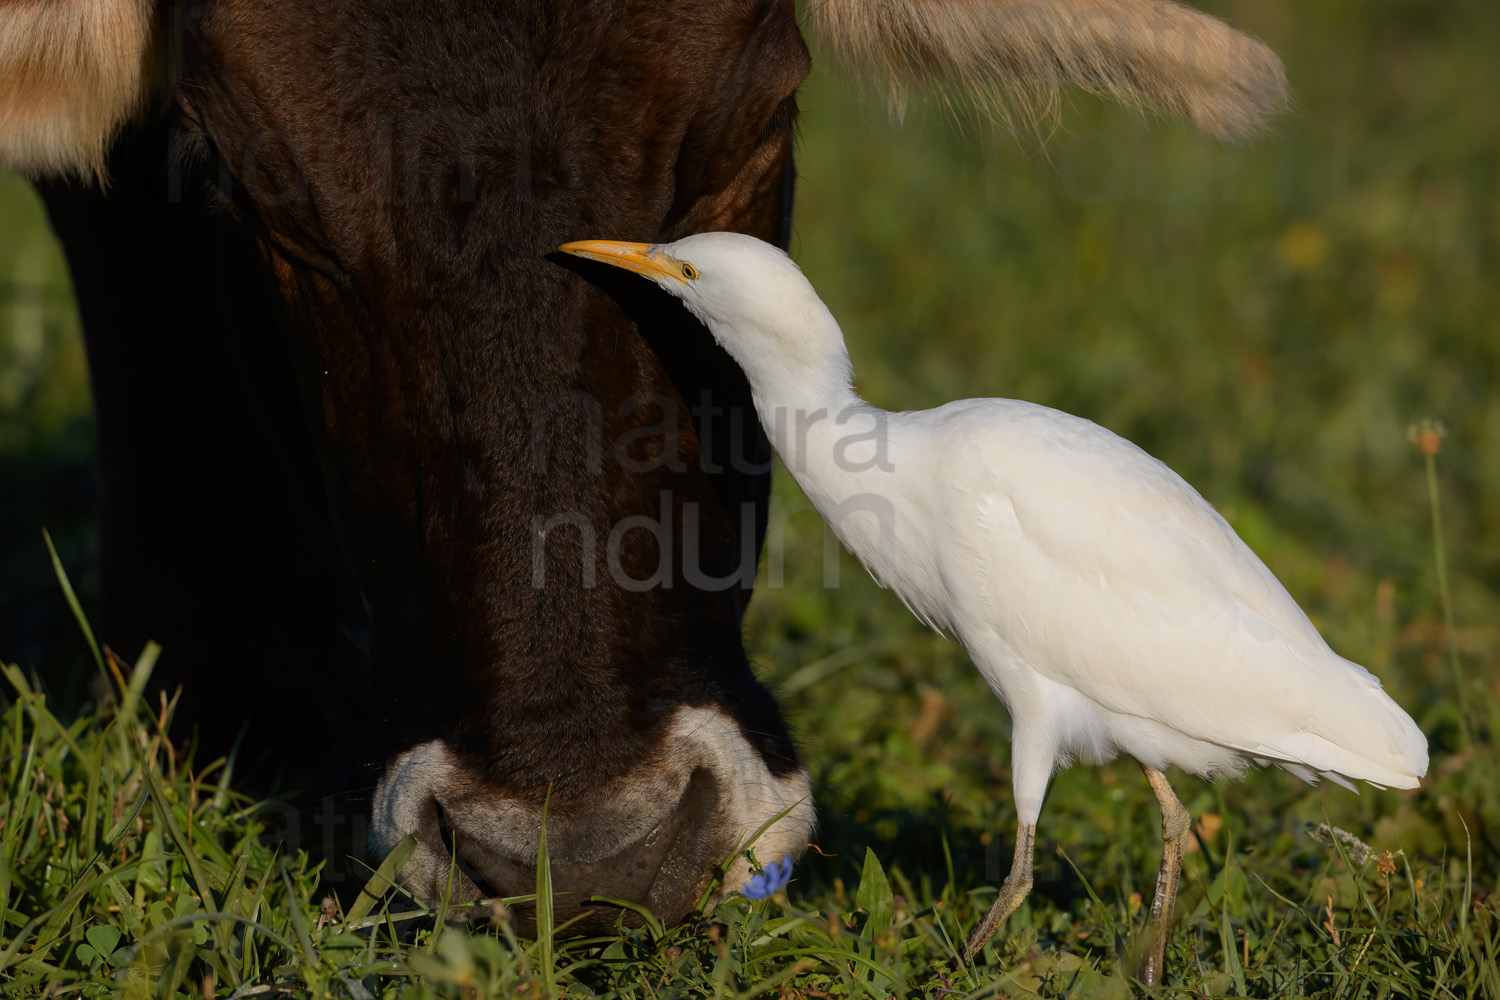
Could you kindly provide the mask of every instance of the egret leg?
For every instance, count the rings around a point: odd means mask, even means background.
[[[1029,893],[1033,883],[1035,824],[1020,823],[1018,827],[1012,867],[990,909],[968,937],[963,956],[964,963],[969,965],[1002,923],[1016,910]]]
[[[1162,975],[1166,948],[1191,819],[1190,814],[1175,795],[1163,773],[1142,763],[1145,775],[1158,800],[1162,815],[1163,854],[1151,914],[1152,938],[1151,948],[1140,969],[1140,981],[1149,986],[1157,985]]]

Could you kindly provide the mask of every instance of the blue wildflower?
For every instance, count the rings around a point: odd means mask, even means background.
[[[793,867],[793,859],[787,855],[779,865],[773,862],[743,885],[742,894],[751,900],[760,900],[768,898],[785,887],[791,878]]]

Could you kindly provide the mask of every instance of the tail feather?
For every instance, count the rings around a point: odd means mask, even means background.
[[[1312,716],[1310,729],[1280,736],[1261,745],[1238,748],[1260,760],[1272,762],[1307,780],[1312,780],[1309,772],[1347,786],[1350,780],[1362,780],[1378,787],[1415,788],[1427,772],[1429,759],[1426,738],[1412,719],[1376,683],[1371,687],[1342,693],[1336,700],[1329,700]]]
[[[1055,114],[1064,82],[1111,95],[1127,104],[1157,107],[1181,115],[1206,134],[1233,140],[1253,133],[1287,104],[1287,84],[1280,61],[1265,45],[1209,16],[1169,0],[822,0],[810,6],[813,23],[836,57],[856,72],[883,78],[900,94],[906,86],[954,82],[971,93],[988,110],[1010,121],[1016,111],[1032,126]]]

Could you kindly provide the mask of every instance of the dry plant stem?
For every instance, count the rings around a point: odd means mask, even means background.
[[[1019,906],[1029,893],[1033,882],[1035,825],[1019,824],[1011,871],[1001,886],[998,896],[984,917],[969,936],[964,951],[964,964],[971,964],[976,956],[1000,926]]]
[[[1463,682],[1457,646],[1453,612],[1447,573],[1438,481],[1435,466],[1436,455],[1424,452],[1433,528],[1435,561],[1441,601],[1443,609],[1448,655],[1459,715],[1460,727],[1463,749],[1472,746],[1466,689]]]
[[[1166,945],[1170,931],[1173,909],[1191,821],[1190,815],[1175,795],[1163,773],[1142,763],[1142,769],[1160,805],[1162,816],[1163,855],[1151,911],[1152,944],[1140,970],[1139,978],[1147,986],[1157,986],[1162,976]]]

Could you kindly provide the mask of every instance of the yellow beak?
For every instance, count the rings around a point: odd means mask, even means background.
[[[573,255],[626,269],[649,278],[667,277],[685,284],[688,279],[684,274],[682,263],[654,248],[651,244],[601,240],[572,242],[561,245],[559,250]]]

